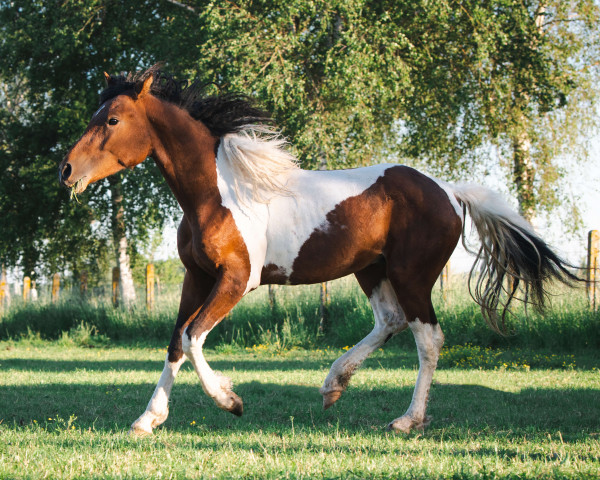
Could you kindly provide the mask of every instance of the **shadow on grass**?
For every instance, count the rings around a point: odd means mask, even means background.
[[[171,414],[165,425],[167,430],[181,433],[224,434],[262,431],[281,436],[304,431],[325,435],[384,434],[383,429],[388,422],[401,415],[410,403],[413,385],[385,390],[351,387],[334,407],[323,412],[317,387],[250,382],[237,385],[235,390],[245,401],[244,417],[238,418],[218,409],[203,392],[199,384],[176,384],[170,403]],[[433,384],[429,410],[435,421],[426,432],[427,436],[457,437],[501,434],[510,437],[560,431],[566,441],[600,431],[600,389],[525,389],[518,393],[511,393],[475,385]],[[80,429],[113,432],[124,431],[142,413],[154,389],[154,384],[50,384],[4,387],[0,399],[0,419],[5,428],[41,427],[50,430],[60,430],[71,416],[77,417],[74,424]]]
[[[58,360],[21,358],[6,358],[0,360],[0,370],[6,370],[59,372],[67,372],[85,369],[91,371],[137,371],[158,372],[162,371],[164,360],[143,360],[98,360],[92,359]],[[300,358],[296,357],[288,358],[281,356],[270,357],[261,355],[257,356],[251,353],[234,353],[224,361],[221,353],[215,360],[210,352],[206,355],[208,362],[213,369],[221,371],[233,370],[242,371],[274,371],[317,370],[328,369],[334,360],[343,354],[335,351],[325,356],[321,354],[313,356],[303,354]],[[418,369],[418,359],[416,351],[409,351],[398,349],[394,349],[376,353],[366,360],[362,368],[407,369]],[[577,370],[588,370],[600,368],[600,358],[595,351],[581,351],[581,355],[577,355],[576,362]],[[549,361],[547,365],[542,362],[539,366],[531,366],[531,370],[557,368]],[[437,370],[455,369],[458,367],[444,364],[445,360],[441,359]],[[193,369],[189,361],[182,366],[183,371]],[[492,371],[496,368],[492,365],[487,368],[483,365],[482,370]],[[479,369],[476,367],[467,367],[462,370]]]
[[[164,360],[59,360],[19,358],[0,359],[0,369],[7,370],[61,372],[75,371],[84,369],[92,371],[118,371],[122,370],[145,371],[155,371],[159,372],[163,369]],[[281,357],[249,358],[251,354],[233,354],[233,360],[211,360],[211,354],[206,355],[207,360],[213,369],[220,370],[255,371],[268,371],[317,370],[330,367],[334,359],[341,355],[341,353],[327,357],[319,356],[313,359],[304,357],[287,359]],[[416,352],[404,352],[398,355],[367,359],[365,366],[375,368],[412,368],[417,366],[418,360]],[[191,369],[191,363],[187,362],[181,367]],[[237,355],[241,359],[235,359]]]

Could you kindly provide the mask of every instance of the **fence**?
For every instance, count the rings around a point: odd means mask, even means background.
[[[586,274],[586,287],[590,308],[594,311],[598,309],[600,301],[600,295],[598,283],[600,263],[598,258],[600,254],[600,233],[596,230],[591,230],[588,235],[588,240]],[[152,310],[155,306],[157,289],[160,293],[160,279],[155,273],[154,265],[149,263],[146,267],[145,297],[147,310]],[[320,283],[320,303],[319,314],[321,319],[319,328],[324,333],[327,329],[327,312],[330,301],[330,295],[328,289],[328,282]],[[23,278],[22,290],[15,284],[15,295],[22,296],[23,302],[34,301],[37,297],[36,283],[27,276]],[[450,262],[448,262],[440,273],[439,282],[442,297],[445,302],[450,301],[449,295],[450,289]],[[120,276],[119,267],[114,267],[112,273],[111,297],[113,305],[117,307],[120,303]],[[3,266],[0,278],[0,307],[5,306],[10,299],[10,290],[5,269]],[[57,273],[52,276],[51,297],[52,302],[56,302],[60,299],[61,285],[61,274]],[[87,273],[83,272],[79,279],[80,295],[85,298],[88,292],[88,280]],[[272,308],[275,306],[277,286],[269,285],[269,302]]]
[[[591,230],[588,235],[587,275],[587,293],[590,306],[594,311],[598,309],[598,285],[597,280],[599,276],[598,268],[600,267],[598,263],[598,258],[600,247],[600,233],[596,230]]]

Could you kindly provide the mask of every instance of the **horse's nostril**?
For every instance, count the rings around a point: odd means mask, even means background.
[[[68,162],[63,169],[62,172],[62,180],[63,182],[68,179],[72,172],[72,169],[70,164]]]

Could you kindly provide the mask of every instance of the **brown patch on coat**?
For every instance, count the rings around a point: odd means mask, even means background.
[[[242,296],[250,275],[250,259],[245,243],[235,223],[231,211],[222,205],[222,200],[217,186],[216,147],[218,141],[202,123],[195,120],[184,110],[151,96],[146,96],[146,109],[150,123],[154,128],[154,151],[152,155],[184,211],[184,220],[178,232],[178,249],[182,261],[194,279],[196,294],[205,296],[202,306],[189,324],[188,336],[198,336],[205,331],[209,331],[229,312]],[[205,288],[210,282],[206,277],[212,278],[212,289]]]
[[[368,297],[383,278],[389,278],[409,322],[418,317],[424,323],[437,323],[430,298],[432,287],[459,240],[462,229],[462,221],[454,209],[446,192],[433,180],[410,167],[396,166],[389,168],[375,183],[361,194],[344,200],[328,213],[326,227],[316,229],[302,246],[295,261],[289,279],[290,284],[317,283],[354,273]]]
[[[362,194],[345,199],[326,215],[326,227],[315,229],[300,249],[288,281],[292,284],[316,283],[342,277],[363,269],[375,261],[381,254],[386,241],[391,219],[392,205],[386,195],[383,184],[378,180]]]
[[[262,268],[261,277],[261,284],[287,284],[288,278],[283,268],[272,263],[269,263]]]
[[[381,284],[381,283],[387,276],[387,267],[385,259],[381,254],[374,262],[363,269],[354,273],[357,280],[363,291],[369,299],[371,298],[374,288]]]
[[[336,377],[336,381],[339,386],[344,390],[346,389],[349,384],[352,377],[356,371],[360,367],[360,363],[356,364],[346,364],[344,367],[344,371]]]

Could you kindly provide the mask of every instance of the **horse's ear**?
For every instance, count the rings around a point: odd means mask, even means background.
[[[107,86],[109,86],[111,82],[111,75],[106,72],[104,72],[104,77],[106,85]]]
[[[138,98],[141,98],[148,94],[154,81],[154,75],[149,75],[143,82],[143,84],[139,87],[140,89],[138,93]]]

